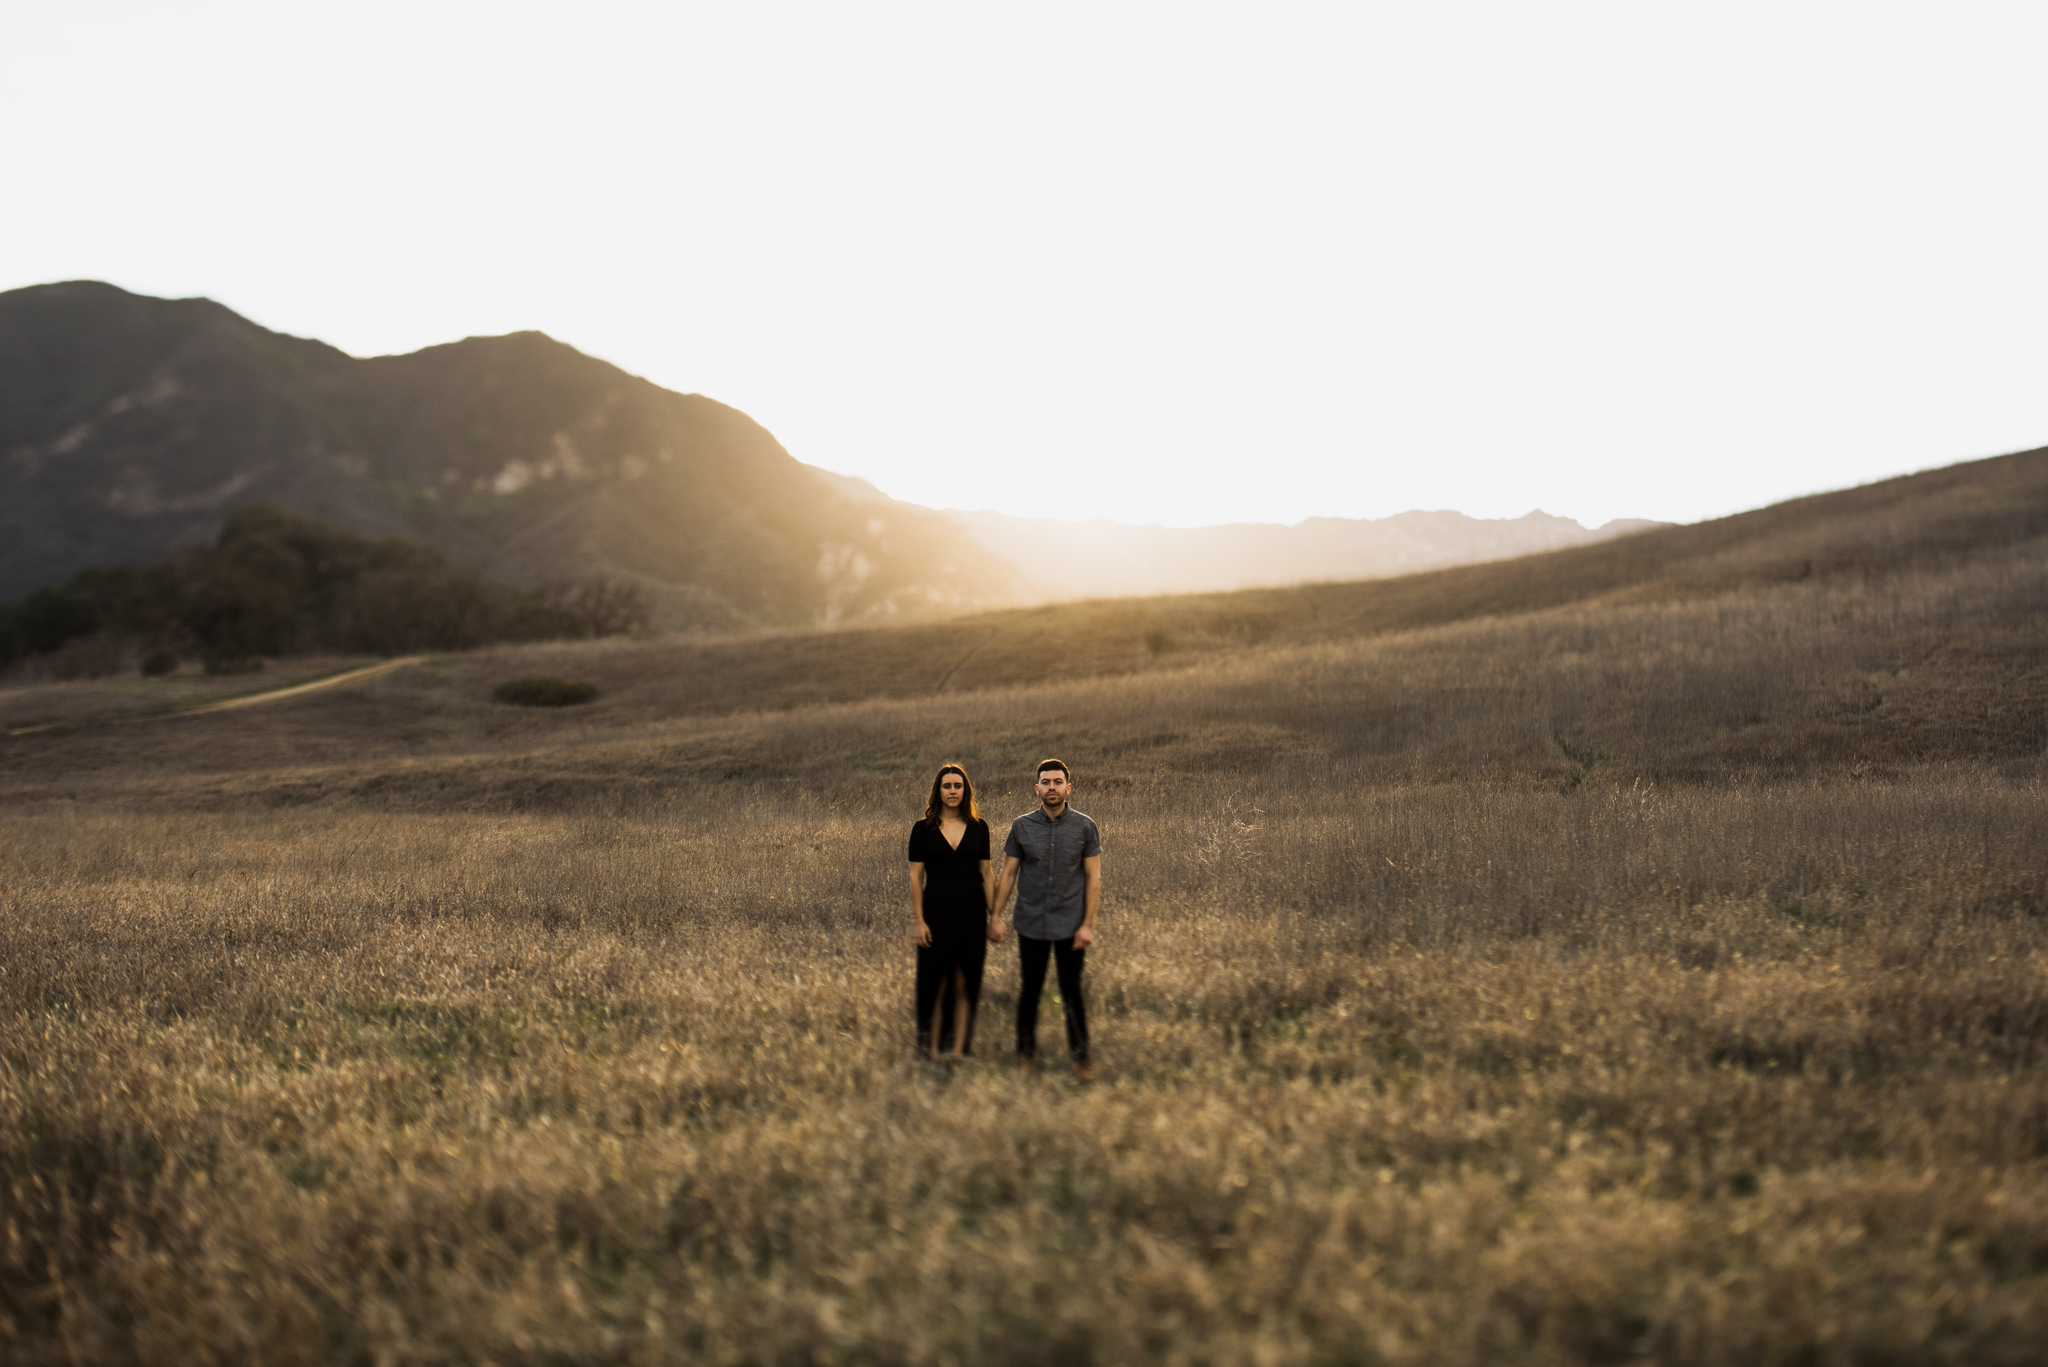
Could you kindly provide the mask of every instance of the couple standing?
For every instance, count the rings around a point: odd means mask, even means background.
[[[1056,966],[1069,1050],[1080,1078],[1093,1078],[1081,977],[1100,902],[1100,836],[1093,819],[1071,807],[1072,775],[1063,760],[1046,759],[1038,766],[1035,792],[1040,805],[1011,823],[999,885],[992,866],[990,827],[978,815],[970,779],[958,764],[943,765],[935,777],[923,817],[912,828],[908,851],[913,931],[917,947],[916,1006],[919,1045],[935,1060],[957,1061],[969,1054],[987,944],[1006,938],[1001,912],[1015,890],[1021,976],[1016,1019],[1019,1068],[1035,1068],[1037,1018],[1049,957]]]

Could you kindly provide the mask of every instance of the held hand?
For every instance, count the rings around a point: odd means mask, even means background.
[[[1073,939],[1073,946],[1077,949],[1082,949],[1091,945],[1095,937],[1093,929],[1088,926],[1084,925],[1075,932]]]
[[[921,918],[915,925],[914,938],[917,946],[921,948],[928,948],[931,944],[931,936],[928,925]]]
[[[1006,927],[999,919],[991,918],[988,924],[987,937],[990,941],[998,945],[1002,944],[1006,936]]]

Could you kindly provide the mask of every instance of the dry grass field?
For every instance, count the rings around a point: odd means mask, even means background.
[[[2037,1363],[2048,1328],[2048,460],[2032,453],[1520,562],[1372,584],[1068,607],[845,635],[528,647],[438,659],[362,686],[240,712],[146,719],[109,684],[0,691],[0,721],[55,726],[0,741],[0,1348],[7,1362],[714,1363]],[[975,1063],[946,1073],[913,1057],[902,841],[938,761],[966,763],[1000,834],[1055,751],[1105,833],[1103,939],[1089,966],[1101,1080],[1007,1068],[1015,952],[993,954]],[[493,682],[535,672],[593,679],[600,701],[554,712],[491,703]]]

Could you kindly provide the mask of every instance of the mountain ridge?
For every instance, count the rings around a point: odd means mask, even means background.
[[[1126,524],[1104,519],[1019,518],[993,511],[945,509],[943,513],[991,550],[1020,565],[1028,579],[1073,596],[1180,594],[1387,578],[1457,565],[1487,562],[1591,543],[1670,524],[1621,518],[1595,529],[1536,510],[1517,519],[1480,519],[1450,510],[1413,510],[1378,519],[1313,517],[1294,524],[1236,523],[1190,528]]]
[[[529,584],[593,571],[627,576],[651,588],[660,625],[716,629],[831,625],[944,613],[1016,601],[1014,568],[960,540],[937,514],[906,507],[881,517],[831,492],[751,417],[705,396],[673,393],[535,331],[465,339],[402,355],[358,359],[320,342],[270,332],[210,300],[157,300],[99,282],[68,282],[0,293],[0,597],[13,597],[93,564],[135,564],[211,539],[231,503],[262,498],[372,535],[393,532],[428,540],[487,574]]]
[[[0,292],[0,601],[60,582],[87,565],[141,564],[213,538],[231,504],[264,499],[365,533],[421,538],[487,575],[531,586],[594,573],[627,577],[648,590],[656,626],[715,631],[893,621],[1087,597],[1197,592],[1387,577],[1583,544],[1661,524],[1630,520],[1592,529],[1544,513],[1493,520],[1417,510],[1382,519],[1311,518],[1290,527],[1256,523],[1186,528],[1020,518],[992,511],[938,510],[892,498],[868,481],[801,463],[749,416],[703,395],[673,392],[534,330],[453,341],[398,355],[357,358],[318,340],[269,331],[210,299],[156,299],[91,280]]]
[[[1021,517],[996,511],[947,508],[937,510],[989,550],[1018,565],[1040,602],[1095,597],[1198,593],[1394,577],[1463,564],[1481,563],[1605,540],[1674,524],[1642,519],[1615,519],[1594,528],[1537,510],[1514,519],[1482,519],[1451,510],[1412,510],[1378,519],[1313,517],[1291,524],[1248,522],[1186,528],[1124,523],[1105,518],[1069,519]],[[860,476],[819,470],[829,487],[853,501],[879,505],[902,503]]]

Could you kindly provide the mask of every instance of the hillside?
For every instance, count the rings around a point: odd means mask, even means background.
[[[337,762],[386,798],[482,783],[473,801],[506,801],[518,785],[492,756],[532,751],[517,770],[556,773],[546,791],[585,794],[624,781],[605,748],[666,726],[753,740],[713,743],[688,765],[752,774],[923,755],[930,742],[868,738],[865,727],[787,751],[766,737],[804,732],[809,711],[892,703],[925,708],[955,697],[962,721],[987,710],[1000,733],[1053,739],[1090,730],[1061,694],[1082,688],[1122,722],[1096,742],[1160,765],[1207,745],[1181,715],[1221,709],[1243,725],[1232,763],[1279,762],[1299,744],[1336,754],[1363,741],[1356,717],[1380,716],[1389,730],[1373,751],[1411,776],[1443,762],[1554,784],[1579,771],[1565,746],[1586,746],[1650,779],[1968,758],[2029,763],[2048,741],[2048,449],[1934,470],[1737,515],[1514,560],[1378,581],[1164,598],[1095,600],[872,630],[540,647],[452,656],[356,695],[312,700],[259,723],[100,731],[82,721],[152,706],[132,684],[0,692],[0,723],[12,728],[71,718],[60,730],[7,742],[10,772],[30,792],[55,775],[128,774],[132,765],[258,774],[277,763]],[[545,669],[595,681],[604,698],[565,715],[534,715],[487,703],[495,678]],[[973,698],[1021,690],[1050,712],[1022,732]],[[382,772],[388,754],[445,757],[402,777]],[[1274,701],[1300,692],[1338,710],[1320,720]],[[1427,765],[1406,750],[1422,717],[1435,717]],[[1024,740],[958,752],[1026,763]],[[1043,720],[1072,713],[1080,731]]]
[[[2048,459],[2042,450],[1523,559],[1371,583],[1068,604],[923,625],[693,641],[612,640],[442,654],[356,682],[217,711],[244,689],[312,684],[352,661],[287,660],[268,680],[183,674],[0,690],[0,1330],[10,1362],[699,1362],[1465,1364],[2035,1363],[2048,1333]],[[940,761],[965,762],[999,844],[1047,753],[1075,765],[1076,804],[1101,824],[1104,894],[1086,975],[1093,1081],[1058,1056],[1063,999],[1041,1012],[1037,1072],[1013,1064],[1018,953],[989,950],[973,1055],[944,1068],[915,1054],[904,837]],[[493,685],[530,674],[592,681],[596,701],[552,710],[494,702]]]
[[[703,396],[672,393],[534,332],[467,340],[402,356],[356,359],[322,343],[270,333],[210,301],[152,299],[89,281],[0,293],[0,601],[64,579],[87,564],[138,564],[213,538],[229,505],[261,498],[371,534],[397,532],[429,541],[488,575],[531,585],[594,571],[632,576],[654,591],[659,624],[700,629],[834,624],[948,612],[1016,599],[1014,568],[968,544],[938,514],[905,506],[881,515],[835,493],[747,416]]]

